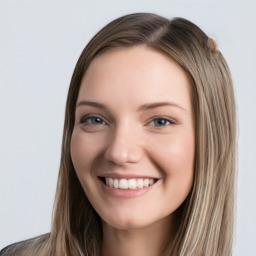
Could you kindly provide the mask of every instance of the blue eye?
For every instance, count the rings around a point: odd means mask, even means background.
[[[104,125],[105,123],[105,121],[101,118],[97,116],[88,116],[90,117],[86,117],[82,119],[80,123],[83,123],[91,125]]]
[[[174,121],[163,118],[157,118],[153,120],[150,122],[150,125],[157,127],[163,127],[171,124],[175,124],[175,123]]]

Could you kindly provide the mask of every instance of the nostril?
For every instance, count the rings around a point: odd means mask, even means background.
[[[123,136],[120,140],[121,135],[119,135],[119,138],[115,138],[115,140],[110,144],[105,153],[105,156],[108,161],[116,165],[120,166],[124,165],[128,163],[136,163],[140,161],[142,157],[143,153],[143,151],[137,143],[135,139],[135,143],[131,138],[130,140],[126,139],[123,139]]]

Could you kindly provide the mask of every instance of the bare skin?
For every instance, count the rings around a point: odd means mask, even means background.
[[[190,192],[193,181],[193,174],[195,143],[193,111],[191,98],[190,81],[183,69],[169,57],[157,51],[145,46],[136,46],[131,48],[116,49],[105,53],[95,58],[90,65],[82,80],[77,103],[75,121],[71,142],[71,157],[80,182],[92,206],[102,219],[103,227],[103,256],[110,256],[156,256],[160,256],[167,239],[175,232],[173,214],[184,201]],[[136,184],[135,188],[131,187],[127,188],[128,184]],[[138,187],[142,180],[143,188]]]
[[[111,256],[115,255],[128,256],[132,255],[137,256],[145,255],[150,256],[162,255],[161,253],[166,245],[168,237],[170,237],[172,224],[171,218],[167,218],[151,225],[151,226],[139,229],[125,230],[120,230],[117,232],[115,228],[103,222],[104,239],[103,240],[103,256]]]

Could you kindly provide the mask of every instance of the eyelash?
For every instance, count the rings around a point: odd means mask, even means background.
[[[80,124],[93,125],[94,126],[102,125],[106,125],[107,123],[104,119],[97,115],[86,115],[88,116],[84,116],[80,121]],[[172,125],[176,125],[177,123],[176,121],[170,118],[162,117],[153,117],[150,122],[146,123],[150,125],[153,122],[161,120],[165,122],[165,125],[161,126],[161,123],[160,126],[155,125],[156,128],[159,129],[160,129],[167,126]],[[97,119],[97,118],[101,120],[102,123],[98,124],[94,124],[90,122],[88,122],[88,120],[92,120],[93,118]]]

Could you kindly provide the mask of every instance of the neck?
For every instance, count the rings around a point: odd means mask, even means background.
[[[171,235],[171,216],[168,217],[149,226],[135,229],[121,230],[113,227],[104,222],[103,223],[103,248],[102,246],[104,256],[116,256],[114,255],[123,256],[131,256],[129,255],[138,256],[154,256],[161,255],[164,248]]]

